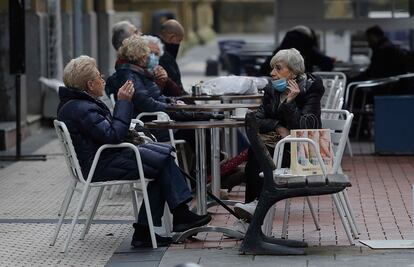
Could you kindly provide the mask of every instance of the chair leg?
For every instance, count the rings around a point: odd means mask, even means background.
[[[167,204],[166,204],[164,208],[164,213],[162,219],[163,224],[165,229],[165,233],[167,236],[171,236],[172,228],[171,213]]]
[[[287,231],[287,227],[289,214],[290,206],[290,199],[286,199],[285,202],[285,207],[283,220],[282,233],[281,237],[284,239],[286,239]]]
[[[316,230],[320,230],[321,229],[316,215],[312,204],[310,200],[310,197],[306,197],[306,200],[308,205],[314,222],[316,229]]]
[[[342,223],[346,234],[349,241],[351,245],[354,245],[354,240],[353,240],[351,232],[348,225],[343,211],[337,195],[336,194],[332,194],[332,197],[337,210]]]
[[[346,146],[348,150],[348,152],[351,158],[352,156],[353,158],[353,152],[351,144],[349,138],[347,138]]]
[[[275,214],[276,204],[274,204],[269,210],[266,216],[265,217],[264,222],[262,228],[262,230],[265,236],[271,236],[272,234],[273,225],[273,221]]]
[[[157,247],[157,242],[155,236],[154,226],[153,223],[151,210],[148,196],[147,191],[146,185],[145,181],[141,181],[141,185],[143,197],[144,204],[146,211],[149,229],[153,248],[156,249]],[[136,197],[135,200],[136,202]]]
[[[355,217],[353,210],[353,209],[349,200],[348,193],[347,194],[347,189],[345,189],[342,191],[345,202],[346,205],[348,209],[352,220],[355,227],[356,231],[359,236],[360,232],[358,229]]]
[[[81,206],[80,212],[81,211],[85,210],[84,209],[84,207],[86,203],[86,198],[85,198]],[[88,188],[87,191],[88,189],[87,195],[89,195],[90,191],[91,188],[89,186]]]
[[[352,218],[349,207],[347,205],[346,201],[342,192],[339,192],[338,195],[340,201],[342,205],[349,224],[354,238],[357,239],[358,237],[358,232],[356,228],[356,226]]]
[[[52,246],[54,246],[62,225],[72,198],[73,196],[74,190],[75,192],[77,182],[73,181],[70,186],[69,186],[67,191],[63,202],[59,212],[59,220],[55,227],[54,235],[52,236],[50,244]]]
[[[99,203],[103,193],[105,187],[103,185],[99,190],[98,194],[94,202],[93,206],[85,224],[84,228],[82,231],[80,238],[80,240],[83,240],[85,236],[89,231],[91,224],[92,221],[97,209]]]
[[[76,209],[69,231],[67,235],[66,239],[62,252],[65,253],[67,252],[72,235],[77,221],[81,210],[83,206],[83,205],[86,201],[90,188],[89,184],[87,184],[84,189],[82,193],[81,198]]]
[[[361,114],[360,112],[357,125],[356,135],[356,139],[358,142],[359,138],[360,132],[362,125],[363,116],[367,95],[367,94],[365,91],[363,94],[363,97],[361,109]]]
[[[138,221],[138,206],[137,202],[138,204],[137,198],[138,200],[136,189],[135,190],[132,184],[130,186],[132,200],[134,216],[135,217],[135,221]]]
[[[112,200],[113,197],[116,192],[116,187],[117,186],[114,185],[110,186],[110,192],[108,198],[110,200]]]

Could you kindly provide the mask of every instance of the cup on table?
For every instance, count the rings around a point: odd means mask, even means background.
[[[247,112],[248,108],[236,108],[234,112],[234,116],[237,117],[242,117],[244,118]]]
[[[160,121],[168,121],[170,120],[168,116],[169,115],[163,114],[158,114],[157,116],[157,120]]]

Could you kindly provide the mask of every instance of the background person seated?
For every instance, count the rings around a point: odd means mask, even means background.
[[[287,32],[279,46],[274,50],[273,55],[267,58],[265,62],[261,65],[260,74],[263,76],[268,76],[271,71],[270,63],[275,54],[280,50],[285,49],[294,48],[298,50],[304,59],[305,63],[305,72],[311,72],[315,71],[315,67],[317,67],[322,71],[331,71],[333,68],[334,59],[325,55],[320,51],[316,37],[315,33],[308,27],[301,25],[297,25]]]
[[[100,146],[106,144],[114,144],[122,142],[126,137],[132,116],[133,105],[131,101],[134,93],[134,84],[128,80],[118,90],[113,116],[105,104],[98,99],[104,92],[104,82],[96,66],[95,60],[87,56],[81,56],[70,61],[64,69],[63,78],[65,86],[59,89],[59,96],[60,100],[57,118],[65,123],[69,130],[78,159],[84,176],[88,174],[95,154]],[[192,198],[184,177],[179,169],[170,153],[161,153],[157,150],[139,147],[140,152],[146,177],[155,179],[148,186],[148,194],[150,202],[154,225],[160,226],[165,203],[166,201],[173,215],[173,230],[179,232],[208,223],[212,218],[208,215],[200,216],[189,211],[187,204]],[[115,150],[104,150],[101,155],[92,181],[105,181],[113,179],[122,180],[132,180],[139,177],[134,152],[126,147]],[[151,247],[151,242],[145,207],[141,206],[138,218],[138,222],[134,224],[135,231],[131,245],[138,247]],[[166,246],[172,242],[171,237],[163,237],[156,235],[158,246]],[[165,146],[166,150],[171,150],[171,146]]]

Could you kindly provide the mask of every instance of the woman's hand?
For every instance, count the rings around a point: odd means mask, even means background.
[[[175,104],[178,105],[186,105],[186,103],[181,100],[176,100]]]
[[[131,101],[132,97],[134,93],[134,86],[132,81],[128,80],[127,80],[122,87],[118,90],[117,99],[120,100],[124,100]]]
[[[154,68],[154,75],[156,80],[164,80],[168,79],[168,75],[166,71],[162,66],[158,65]]]
[[[276,127],[276,132],[283,138],[284,138],[290,134],[290,131],[286,128],[282,126],[277,128]]]
[[[295,80],[288,80],[288,88],[287,88],[289,91],[287,95],[287,100],[286,98],[287,103],[289,103],[293,101],[300,92],[299,86],[298,85]]]

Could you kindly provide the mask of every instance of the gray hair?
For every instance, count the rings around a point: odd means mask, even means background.
[[[82,91],[87,89],[87,82],[96,78],[99,73],[97,69],[96,63],[95,59],[88,56],[83,55],[78,57],[71,60],[65,67],[63,71],[63,81],[66,87],[68,87]]]
[[[122,45],[122,41],[127,38],[130,37],[133,32],[131,29],[137,30],[136,26],[134,25],[130,22],[126,20],[117,23],[113,25],[112,30],[112,44],[116,51]]]
[[[152,43],[156,44],[159,48],[160,52],[160,58],[164,53],[164,45],[158,37],[150,35],[144,35],[140,37],[148,43]]]
[[[274,68],[276,64],[280,62],[285,63],[290,70],[296,75],[300,75],[304,73],[305,71],[304,59],[298,50],[294,48],[289,48],[291,49],[285,49],[278,51],[275,55],[271,60],[270,64],[271,68]]]

